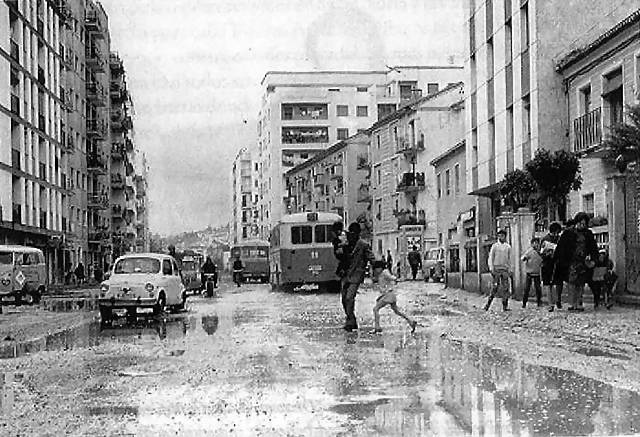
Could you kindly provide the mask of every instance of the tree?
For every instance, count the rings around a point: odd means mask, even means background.
[[[616,160],[620,155],[625,162],[638,162],[640,159],[640,104],[628,106],[626,113],[628,121],[615,124],[610,128],[609,133],[601,144],[607,152],[607,159]]]
[[[536,186],[530,175],[525,171],[518,169],[506,174],[500,184],[500,195],[505,204],[509,206],[512,211],[516,211],[521,207],[527,206],[536,191]]]
[[[547,219],[551,219],[556,215],[563,222],[566,218],[566,199],[570,191],[580,189],[582,182],[580,163],[578,156],[574,153],[562,150],[551,152],[545,149],[539,149],[534,158],[526,164],[526,170],[535,184],[538,196],[538,205],[547,211]]]

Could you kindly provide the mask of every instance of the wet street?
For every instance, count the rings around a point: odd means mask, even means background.
[[[175,435],[352,436],[464,436],[628,435],[640,432],[640,396],[628,390],[613,387],[566,370],[525,364],[521,358],[471,343],[452,340],[438,333],[450,317],[464,317],[463,313],[429,312],[429,305],[437,306],[439,285],[431,284],[400,294],[399,303],[422,324],[414,335],[404,321],[383,309],[383,334],[370,334],[375,293],[369,290],[359,295],[356,310],[362,329],[349,334],[340,329],[343,319],[338,295],[310,293],[286,294],[271,291],[268,285],[246,285],[239,289],[224,285],[218,298],[189,297],[187,312],[167,315],[164,321],[139,320],[133,325],[121,320],[103,328],[96,322],[51,344],[50,351],[2,361],[0,435],[153,436]],[[416,300],[427,301],[427,307],[416,307]]]

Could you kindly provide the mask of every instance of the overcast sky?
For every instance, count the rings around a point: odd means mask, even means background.
[[[262,92],[260,81],[266,72],[272,70],[353,69],[381,68],[385,65],[423,65],[446,64],[450,55],[456,55],[461,63],[463,12],[461,0],[102,0],[102,4],[109,16],[112,50],[119,52],[124,61],[130,89],[134,100],[135,140],[138,148],[147,154],[150,168],[149,189],[151,231],[166,234],[201,229],[209,225],[227,224],[231,217],[231,164],[237,151],[255,141],[256,120]]]

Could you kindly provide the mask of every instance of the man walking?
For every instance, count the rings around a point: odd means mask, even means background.
[[[375,258],[370,245],[360,238],[361,228],[357,222],[352,222],[349,227],[347,236],[349,252],[348,261],[348,265],[345,277],[342,280],[341,295],[343,308],[346,316],[346,322],[343,329],[349,332],[358,329],[355,313],[355,300],[358,289],[364,280],[367,265],[370,261],[373,266]]]
[[[391,272],[393,271],[393,259],[390,250],[387,250],[386,265],[386,266],[390,273]]]
[[[409,253],[407,257],[411,270],[412,278],[415,282],[417,275],[418,269],[422,267],[422,258],[419,251],[418,251],[416,246],[414,245]]]
[[[510,288],[509,283],[511,276],[511,246],[506,241],[506,230],[498,230],[498,241],[491,246],[488,261],[488,266],[493,278],[493,283],[488,300],[484,308],[485,311],[488,311],[494,298],[497,296],[502,297],[503,311],[511,311],[508,307],[508,301],[510,293]]]

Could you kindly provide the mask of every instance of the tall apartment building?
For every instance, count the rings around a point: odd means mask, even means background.
[[[148,165],[145,153],[138,153],[136,161],[136,173],[135,178],[136,188],[136,228],[137,234],[135,242],[136,252],[148,252],[150,249],[149,211],[147,196],[148,182]]]
[[[402,108],[374,124],[370,130],[371,183],[373,226],[373,248],[380,256],[390,250],[394,258],[404,265],[409,251],[414,244],[421,252],[443,245],[443,236],[437,229],[438,210],[437,203],[446,189],[446,195],[460,185],[460,168],[454,168],[443,174],[437,174],[430,161],[462,141],[464,137],[464,88],[461,82],[448,86],[439,92],[422,98]]]
[[[49,279],[58,280],[61,274],[63,233],[65,228],[65,207],[69,194],[67,187],[67,157],[62,140],[60,127],[64,112],[62,105],[61,50],[66,13],[60,2],[28,1],[0,1],[0,242],[37,246],[44,250],[49,270]]]
[[[109,59],[110,78],[109,91],[111,104],[110,109],[111,142],[110,147],[111,161],[110,178],[111,186],[110,207],[112,222],[113,242],[113,254],[114,258],[135,249],[137,245],[137,228],[136,185],[134,164],[136,160],[134,143],[130,135],[133,125],[130,113],[130,97],[127,89],[125,69],[122,61],[117,53],[111,53]]]
[[[258,223],[258,211],[257,207],[258,201],[256,172],[257,168],[257,164],[252,158],[251,152],[245,148],[238,153],[234,161],[232,171],[232,200],[233,216],[232,239],[234,243],[241,242],[247,240],[260,238]]]
[[[557,150],[564,147],[569,126],[562,77],[555,72],[555,64],[562,54],[580,45],[584,39],[611,23],[611,27],[638,8],[637,0],[615,0],[604,2],[597,0],[570,2],[558,0],[468,0],[465,9],[465,36],[467,96],[467,191],[484,197],[479,201],[488,203],[491,219],[479,222],[487,224],[478,232],[484,234],[495,231],[495,219],[500,213],[501,207],[498,192],[498,184],[507,172],[524,167],[538,149]]]
[[[258,120],[258,137],[257,148],[259,203],[259,231],[262,238],[267,238],[272,227],[286,211],[285,200],[287,195],[283,175],[288,168],[303,162],[333,144],[368,128],[377,120],[393,112],[403,103],[412,101],[424,94],[436,92],[450,83],[457,82],[462,78],[462,68],[457,66],[428,67],[396,67],[387,71],[348,71],[344,72],[328,71],[306,72],[268,72],[263,79],[264,94]]]
[[[88,232],[89,250],[87,266],[99,265],[104,269],[111,261],[111,212],[109,207],[111,152],[109,109],[110,105],[109,89],[110,81],[109,61],[110,47],[110,39],[108,31],[108,18],[100,3],[88,0],[85,12],[85,36],[86,90],[87,102],[85,110],[86,124],[86,157],[88,178],[87,182]]]

